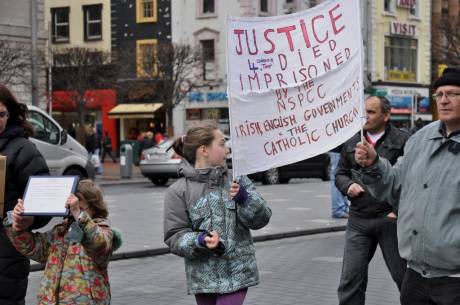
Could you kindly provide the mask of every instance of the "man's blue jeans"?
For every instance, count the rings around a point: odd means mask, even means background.
[[[348,213],[348,201],[347,197],[340,192],[335,185],[335,177],[340,157],[340,153],[330,152],[330,160],[331,168],[330,173],[331,195],[331,201],[332,217],[341,217]]]
[[[402,283],[406,268],[406,262],[400,257],[397,244],[396,220],[386,216],[371,218],[366,218],[350,215],[348,222],[346,231],[344,252],[341,278],[338,290],[339,305],[365,305],[365,295],[368,279],[368,265],[373,257],[378,244],[381,248],[384,260],[389,271],[398,288],[401,289]]]

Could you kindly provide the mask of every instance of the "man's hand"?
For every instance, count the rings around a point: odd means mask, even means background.
[[[18,199],[18,201],[13,211],[12,220],[13,218],[13,229],[20,232],[26,230],[33,224],[34,218],[33,216],[22,216],[23,211],[24,213],[24,207],[22,199]]]
[[[371,165],[374,164],[377,157],[377,154],[373,146],[366,141],[362,142],[360,142],[356,145],[355,154],[355,159],[358,164],[363,167],[366,167]]]
[[[351,198],[357,197],[360,194],[364,192],[364,190],[362,186],[356,183],[352,183],[349,187],[347,193],[348,197]]]
[[[219,243],[220,239],[219,235],[217,231],[213,231],[209,232],[209,234],[211,236],[206,236],[205,239],[206,247],[212,250],[213,249],[217,248]]]

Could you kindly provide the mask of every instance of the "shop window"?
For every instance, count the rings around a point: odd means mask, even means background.
[[[136,0],[136,15],[137,23],[156,22],[157,20],[157,0]]]
[[[102,40],[102,4],[98,4],[96,5],[89,5],[83,6],[84,16],[84,37],[85,41],[96,40]]]
[[[403,81],[416,82],[417,78],[417,40],[397,37],[385,37],[385,79],[389,81]]]
[[[51,8],[52,24],[52,39],[53,43],[65,43],[69,42],[69,17],[70,7],[62,7],[60,8]]]
[[[397,0],[384,0],[384,12],[392,14],[396,13],[395,12],[395,1]]]
[[[157,40],[153,39],[149,40],[138,40],[136,43],[136,63],[137,77],[152,77],[157,75],[156,53],[157,45]]]
[[[193,108],[186,110],[186,120],[202,120],[202,114],[201,109]]]

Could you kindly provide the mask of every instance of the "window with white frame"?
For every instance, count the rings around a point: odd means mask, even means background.
[[[216,0],[197,0],[196,3],[196,17],[199,18],[213,18],[217,17],[217,4]]]
[[[419,16],[419,1],[413,1],[413,4],[410,6],[409,11],[410,16],[413,17],[418,18]]]
[[[213,0],[202,0],[202,13],[205,14],[214,14],[215,12],[215,1]]]
[[[388,13],[393,14],[395,13],[396,5],[396,0],[384,0],[384,12]]]
[[[392,81],[406,81],[415,82],[417,79],[417,40],[408,38],[396,37],[388,36],[390,37],[385,37],[385,80]]]
[[[69,42],[69,17],[70,7],[62,7],[60,8],[51,8],[52,24],[52,39],[53,43],[65,43]]]
[[[267,15],[269,11],[268,6],[268,0],[260,0],[260,12],[263,13],[267,13]]]
[[[95,5],[89,5],[83,6],[84,16],[84,37],[86,41],[91,40],[102,40],[102,4],[97,4]]]
[[[215,40],[213,39],[207,39],[203,40],[200,40],[200,44],[202,53],[203,65],[203,80],[210,80],[215,78],[214,68],[215,58]]]

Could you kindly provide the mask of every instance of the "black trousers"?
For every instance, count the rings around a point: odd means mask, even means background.
[[[460,305],[460,278],[456,277],[449,277],[427,278],[422,277],[419,273],[409,268],[408,268],[405,274],[401,290],[401,305]]]
[[[378,244],[381,248],[384,260],[389,271],[399,290],[400,289],[406,268],[406,262],[400,257],[397,244],[396,219],[386,217],[370,218],[364,218],[351,215],[348,221],[346,232],[342,271],[338,292],[339,305],[364,305],[368,279],[368,265],[375,253]]]

